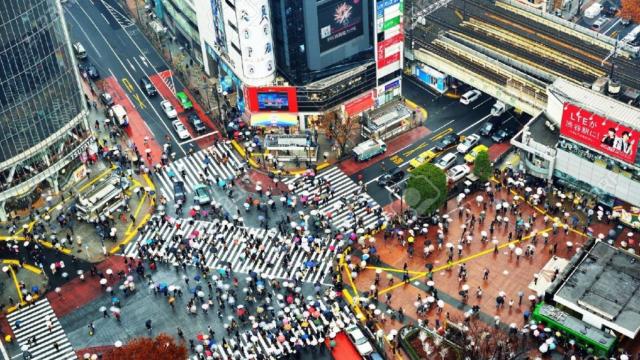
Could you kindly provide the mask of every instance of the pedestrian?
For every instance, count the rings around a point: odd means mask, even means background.
[[[152,330],[152,321],[153,320],[149,319],[145,322],[145,326],[149,334],[151,334]]]
[[[183,340],[184,340],[184,334],[181,328],[179,327],[178,326],[177,331],[178,337]]]
[[[55,342],[54,341],[53,346],[56,352],[59,352],[59,346],[57,342]]]
[[[518,305],[520,306],[522,305],[523,295],[524,297],[524,293],[521,289],[518,293],[518,299],[519,297]]]

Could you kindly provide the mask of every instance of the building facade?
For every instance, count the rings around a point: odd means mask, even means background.
[[[199,30],[197,17],[195,0],[156,0],[156,12],[174,35],[176,40],[186,51],[190,53],[195,60],[201,63],[203,58],[199,41]]]
[[[559,79],[547,88],[548,101],[546,112],[533,119],[511,142],[520,149],[524,168],[530,174],[548,179],[594,197],[602,204],[611,207],[617,205],[629,204],[636,207],[640,206],[640,161],[637,149],[640,139],[640,110],[603,94],[565,80]]]
[[[80,164],[79,159],[86,155],[86,150],[93,142],[89,134],[86,117],[87,113],[76,65],[74,60],[59,1],[53,0],[5,0],[0,3],[0,220],[7,220],[7,211],[31,205],[24,198],[38,193],[44,180],[53,191],[58,191],[63,182],[68,180]]]

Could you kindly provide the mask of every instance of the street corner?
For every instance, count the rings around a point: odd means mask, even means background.
[[[48,277],[42,269],[33,264],[29,264],[17,259],[2,259],[0,263],[0,267],[7,276],[2,278],[0,282],[0,287],[2,290],[0,293],[0,299],[1,311],[10,313],[43,296],[48,287]]]

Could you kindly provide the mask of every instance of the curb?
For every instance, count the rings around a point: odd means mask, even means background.
[[[410,100],[405,98],[405,102],[407,106],[413,109],[415,109],[421,112],[423,119],[422,121],[424,122],[426,121],[428,117],[428,113],[427,110]]]

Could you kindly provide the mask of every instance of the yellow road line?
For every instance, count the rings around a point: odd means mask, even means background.
[[[147,195],[146,191],[141,198],[135,211],[134,212],[134,219],[137,219],[138,216],[146,199]],[[125,234],[128,234],[131,230],[131,228],[136,224],[132,221],[125,232]]]
[[[23,268],[34,273],[38,274],[38,275],[42,274],[42,269],[39,268],[33,265],[27,264],[23,264]]]
[[[23,299],[22,293],[20,288],[19,283],[14,270],[12,266],[9,266],[9,270],[18,294],[20,304],[24,304],[25,303]]]
[[[491,247],[482,251],[437,267],[432,270],[433,273],[448,269],[462,263],[464,263],[482,256],[488,254],[493,253],[494,249],[495,248]],[[386,288],[379,291],[379,295],[383,294],[390,291],[402,286],[407,285],[416,280],[428,275],[428,272],[422,272],[415,276],[410,278],[408,284],[402,281],[398,283]],[[516,240],[499,245],[498,248],[500,250],[512,244],[518,244],[521,240]],[[526,240],[532,237],[532,234],[522,237],[522,241]],[[547,228],[541,231],[537,231],[540,233],[547,232],[553,228]]]
[[[17,241],[22,241],[26,240],[26,238],[22,236],[16,236],[0,235],[0,241],[12,241],[16,240]]]
[[[387,267],[381,267],[371,266],[367,266],[366,269],[371,269],[375,270],[379,269],[388,272],[394,272],[403,273],[404,271],[403,269]],[[408,270],[406,271],[410,274],[420,274],[425,273],[422,271]]]
[[[4,259],[1,261],[5,264],[20,266],[20,262],[18,260],[12,259]]]
[[[151,217],[151,214],[146,214],[143,218],[140,224],[137,226],[128,234],[125,237],[121,242],[113,247],[109,252],[112,255],[118,252],[121,248],[121,247],[126,245],[135,237],[138,232],[139,229],[143,227],[148,222]]]
[[[449,128],[440,132],[440,133],[433,136],[432,137],[431,139],[435,141],[436,140],[438,140],[450,133],[453,132],[453,128]]]

